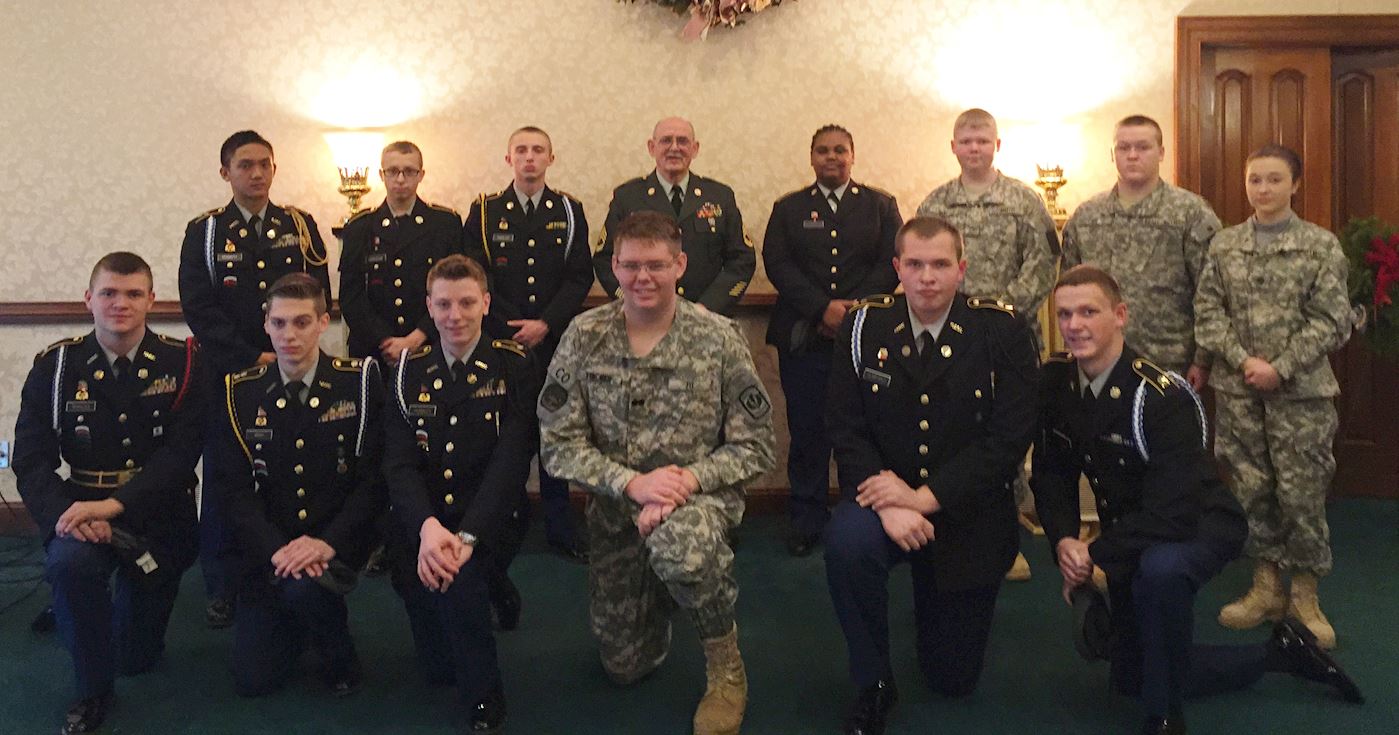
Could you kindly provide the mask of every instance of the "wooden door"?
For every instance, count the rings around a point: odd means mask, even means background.
[[[1337,231],[1352,218],[1374,215],[1399,226],[1399,51],[1340,51],[1333,57],[1335,190],[1332,201]],[[1357,337],[1331,360],[1341,384],[1340,425],[1337,441],[1337,494],[1399,497],[1399,400],[1399,364],[1378,357],[1366,348],[1362,337]]]
[[[1199,193],[1211,202],[1225,226],[1242,223],[1251,213],[1243,188],[1246,156],[1266,143],[1279,143],[1297,151],[1304,161],[1303,185],[1294,201],[1294,209],[1305,219],[1329,228],[1332,222],[1331,71],[1330,48],[1323,46],[1304,48],[1214,48],[1201,55],[1201,147]]]

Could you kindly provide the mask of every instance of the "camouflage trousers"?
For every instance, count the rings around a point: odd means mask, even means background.
[[[1217,400],[1215,452],[1231,482],[1232,489],[1247,515],[1249,534],[1244,553],[1251,558],[1274,562],[1286,570],[1325,575],[1333,566],[1324,501],[1336,468],[1332,445],[1339,421],[1332,398],[1277,400],[1216,392]]]
[[[639,510],[630,500],[595,497],[588,507],[587,520],[590,537],[589,590],[591,629],[599,644],[602,663],[609,676],[621,683],[631,683],[658,667],[668,653],[671,636],[670,618],[677,606],[688,611],[702,639],[719,638],[733,630],[737,585],[734,573],[734,556],[725,536],[742,518],[744,502],[739,490],[693,495],[687,504],[677,509],[647,537],[641,537],[635,523]]]

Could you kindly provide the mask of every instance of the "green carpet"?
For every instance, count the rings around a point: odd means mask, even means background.
[[[236,697],[228,670],[229,634],[203,628],[201,582],[192,570],[176,607],[165,660],[152,673],[118,682],[119,703],[107,730],[113,733],[445,733],[454,702],[450,690],[427,688],[415,672],[406,617],[385,579],[367,579],[351,597],[352,625],[367,672],[364,691],[344,701],[332,699],[309,669],[278,694],[254,701]],[[964,701],[941,700],[922,686],[912,647],[912,618],[907,567],[897,569],[891,585],[896,676],[903,696],[893,715],[889,733],[1135,733],[1139,716],[1134,702],[1108,693],[1106,665],[1079,661],[1067,636],[1068,610],[1058,598],[1059,582],[1042,539],[1026,538],[1035,579],[1003,588],[981,687]],[[526,602],[521,629],[499,637],[510,715],[508,733],[688,733],[692,709],[703,689],[703,659],[692,628],[679,616],[671,657],[658,673],[631,688],[616,688],[602,674],[587,627],[585,570],[543,552],[537,528],[512,570]],[[1366,692],[1370,703],[1360,707],[1342,704],[1329,690],[1273,674],[1251,690],[1190,703],[1186,715],[1194,733],[1399,733],[1399,705],[1394,698],[1399,662],[1399,504],[1347,499],[1330,506],[1337,571],[1323,583],[1323,601],[1342,641],[1338,656]],[[834,733],[851,698],[843,645],[827,594],[821,556],[793,560],[782,551],[780,518],[750,518],[741,529],[739,622],[750,681],[750,703],[744,733]],[[54,733],[73,694],[68,658],[54,636],[34,637],[27,625],[48,595],[42,590],[0,615],[0,733]],[[1237,562],[1201,593],[1197,637],[1206,643],[1259,641],[1265,632],[1234,633],[1213,623],[1214,611],[1247,584],[1248,567]],[[0,608],[18,598],[29,586],[0,582]],[[10,564],[0,579],[14,580],[25,571]]]

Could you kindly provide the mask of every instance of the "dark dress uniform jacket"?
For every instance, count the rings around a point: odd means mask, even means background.
[[[367,210],[349,220],[342,231],[342,253],[339,297],[344,320],[348,328],[348,350],[353,357],[379,356],[379,344],[387,338],[404,336],[418,328],[431,339],[437,334],[426,308],[426,276],[433,264],[449,255],[461,252],[461,220],[456,211],[417,199],[410,214],[394,219],[386,202],[373,210]]]
[[[875,303],[851,310],[838,335],[828,392],[827,426],[833,445],[843,500],[854,501],[859,483],[883,470],[890,469],[912,488],[927,484],[943,507],[930,518],[937,536],[920,553],[931,556],[939,590],[953,590],[994,584],[1006,573],[1018,549],[1016,514],[1011,483],[1034,435],[1038,361],[1027,326],[1000,302],[967,297],[956,295],[932,355],[921,359],[911,336],[905,296],[881,297]],[[864,312],[857,362],[852,352],[852,328]]]
[[[270,557],[282,546],[303,535],[321,539],[336,549],[336,558],[357,571],[363,564],[374,540],[373,521],[383,510],[382,491],[377,490],[383,437],[378,426],[384,391],[376,360],[332,357],[321,353],[307,401],[299,409],[288,402],[277,363],[254,367],[225,377],[227,425],[222,439],[240,459],[222,480],[229,489],[228,510],[234,544],[246,572],[270,569]]]
[[[385,471],[395,516],[401,521],[403,537],[416,540],[420,526],[431,515],[451,531],[467,531],[494,548],[518,542],[519,523],[506,523],[512,513],[523,506],[530,462],[539,445],[535,406],[540,382],[534,362],[516,342],[483,337],[465,361],[461,381],[455,381],[438,344],[426,345],[402,359],[393,380],[392,406],[385,418]]]
[[[195,487],[203,419],[198,359],[193,341],[176,340],[147,330],[126,377],[117,379],[94,333],[56,343],[37,356],[23,388],[13,461],[21,497],[47,542],[59,517],[73,502],[116,498],[126,509],[112,523],[148,540],[155,557],[173,553],[181,568],[194,558],[196,535]],[[124,472],[138,468],[119,488],[115,477],[91,474]],[[62,460],[73,470],[67,480],[56,473]]]
[[[1083,397],[1076,362],[1067,354],[1057,353],[1045,364],[1041,395],[1041,421],[1033,463],[1033,485],[1038,513],[1052,550],[1063,537],[1077,537],[1079,530],[1079,477],[1086,474],[1096,498],[1103,534],[1089,546],[1091,558],[1111,576],[1131,574],[1142,552],[1158,543],[1202,539],[1224,559],[1237,558],[1248,530],[1240,506],[1220,480],[1204,444],[1204,411],[1190,390],[1126,346],[1098,397]],[[1133,408],[1141,391],[1140,422],[1133,421]]]
[[[856,299],[893,290],[898,280],[892,266],[895,236],[903,222],[893,195],[851,181],[834,214],[816,183],[786,195],[775,202],[764,239],[763,258],[766,272],[778,293],[767,331],[766,342],[786,351],[829,351],[833,343],[815,332],[827,305],[832,299]]]
[[[317,226],[309,213],[268,203],[261,237],[247,225],[236,205],[232,203],[206,213],[187,224],[181,251],[179,273],[180,298],[185,320],[201,344],[208,367],[218,376],[255,364],[262,352],[272,352],[271,341],[263,329],[266,291],[279,277],[292,272],[307,272],[318,280],[328,300],[331,293],[326,261],[327,252]]]
[[[682,235],[682,247],[687,256],[687,269],[676,286],[679,294],[717,313],[730,314],[750,283],[756,266],[756,255],[743,230],[742,218],[731,189],[725,184],[691,173],[677,222]],[[612,234],[627,215],[637,211],[650,210],[674,217],[674,211],[654,171],[647,176],[635,178],[617,187],[613,193],[598,251],[593,258],[594,270],[604,291],[614,297],[620,297],[619,284],[612,271],[613,242]]]
[[[517,331],[506,322],[519,319],[538,319],[546,322],[550,329],[544,345],[556,345],[566,326],[579,311],[594,281],[587,223],[581,203],[567,194],[545,187],[532,217],[528,218],[511,185],[494,194],[482,194],[469,210],[463,238],[467,254],[481,264],[489,276],[492,304],[485,321],[488,333],[509,338]]]

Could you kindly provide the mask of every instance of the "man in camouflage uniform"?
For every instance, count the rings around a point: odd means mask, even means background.
[[[992,164],[1001,144],[995,118],[985,110],[974,108],[962,112],[955,121],[951,149],[959,163],[960,175],[932,191],[918,208],[918,215],[942,217],[956,226],[964,236],[968,266],[961,290],[969,296],[1000,300],[1014,305],[1038,337],[1037,314],[1055,276],[1059,246],[1058,232],[1042,199],[1031,187],[998,171]],[[1022,552],[1017,557],[1006,579],[1014,581],[1028,580],[1032,573]],[[1023,505],[1029,491],[1023,467],[1015,483],[1017,504]]]
[[[1183,374],[1197,391],[1208,377],[1209,356],[1195,345],[1193,300],[1210,239],[1222,225],[1204,198],[1163,181],[1159,174],[1164,148],[1160,125],[1147,116],[1135,115],[1122,119],[1116,126],[1113,156],[1120,178],[1112,190],[1098,194],[1079,206],[1064,229],[1062,268],[1089,262],[1105,270],[1120,282],[1125,300],[1133,305],[1135,316],[1127,326],[1126,339],[1144,355],[1166,369]]]
[[[618,245],[611,261],[625,298],[578,316],[564,333],[539,399],[543,461],[551,474],[582,484],[595,496],[586,513],[592,548],[589,573],[591,624],[607,674],[620,683],[633,683],[658,667],[668,653],[671,614],[677,606],[688,610],[704,644],[708,688],[694,716],[695,733],[738,733],[746,704],[748,683],[738,648],[734,611],[737,587],[726,533],[740,522],[744,508],[743,485],[775,464],[770,403],[737,325],[677,297],[675,286],[687,264],[678,227],[664,214],[642,212],[625,219],[614,233]]]
[[[1317,580],[1333,566],[1324,503],[1336,467],[1332,446],[1338,422],[1334,399],[1340,390],[1327,357],[1345,344],[1351,328],[1346,259],[1334,234],[1298,218],[1287,205],[1299,182],[1300,160],[1288,149],[1268,145],[1248,161],[1249,199],[1258,201],[1252,218],[1215,236],[1195,300],[1199,343],[1219,359],[1210,381],[1217,394],[1217,454],[1249,519],[1249,537],[1244,553],[1257,561],[1252,588],[1244,597],[1221,609],[1219,621],[1229,628],[1249,628],[1289,614],[1305,623],[1327,649],[1335,645],[1335,631],[1320,610],[1316,595]],[[1280,575],[1291,574],[1291,600]]]

